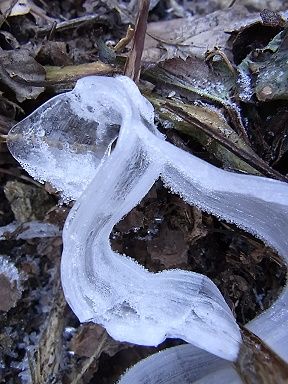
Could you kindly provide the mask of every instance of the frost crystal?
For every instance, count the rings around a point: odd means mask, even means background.
[[[153,123],[154,109],[130,79],[121,76],[116,78],[98,77],[89,77],[79,80],[73,91],[54,98],[12,129],[9,142],[10,151],[34,177],[51,182],[67,198],[78,198],[68,217],[63,231],[62,282],[67,301],[81,321],[92,321],[104,325],[109,333],[116,339],[146,345],[157,345],[167,337],[177,337],[228,360],[236,359],[241,341],[240,332],[231,312],[219,291],[211,280],[200,274],[178,270],[170,270],[155,274],[150,273],[131,259],[113,252],[108,239],[113,226],[141,200],[160,176],[173,192],[180,194],[187,202],[236,224],[261,238],[287,258],[288,188],[285,183],[265,178],[230,173],[219,169],[166,142]],[[110,148],[118,136],[115,149]]]
[[[0,311],[4,311],[6,312],[15,306],[17,302],[21,296],[22,292],[22,288],[20,279],[20,275],[17,269],[14,264],[7,259],[6,256],[0,255]]]
[[[19,273],[17,269],[13,263],[8,261],[6,257],[2,255],[0,255],[0,273],[5,275],[10,281],[17,283],[17,285],[19,288],[20,290],[20,277]]]

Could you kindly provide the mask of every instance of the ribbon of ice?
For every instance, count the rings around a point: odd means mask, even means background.
[[[51,99],[10,131],[8,144],[11,152],[33,177],[41,181],[48,181],[61,192],[64,198],[77,200],[66,221],[63,234],[64,248],[62,257],[61,276],[66,299],[81,321],[93,321],[103,325],[114,339],[145,345],[157,345],[167,337],[177,337],[228,360],[235,360],[241,343],[240,332],[231,312],[219,291],[211,280],[200,274],[179,270],[170,270],[154,274],[149,272],[128,257],[113,252],[110,246],[109,237],[114,225],[142,199],[159,177],[176,193],[180,194],[184,200],[239,226],[254,234],[276,249],[287,262],[288,238],[288,186],[284,183],[266,178],[230,173],[217,168],[168,143],[153,124],[154,113],[152,105],[141,95],[136,85],[128,78],[120,76],[115,78],[99,77],[87,77],[78,81],[74,90]],[[287,288],[272,307],[249,325],[250,329],[262,338],[283,357],[287,358],[288,354],[284,347],[287,342],[286,322],[287,318]]]

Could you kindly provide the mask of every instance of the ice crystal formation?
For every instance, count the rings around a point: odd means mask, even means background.
[[[21,283],[21,277],[15,265],[10,261],[8,259],[5,255],[0,255],[0,285],[1,289],[0,302],[0,311],[6,312],[15,306],[17,302],[21,296],[23,289]]]
[[[232,314],[219,291],[211,280],[200,274],[179,270],[170,270],[155,274],[149,272],[130,258],[112,251],[108,238],[114,225],[144,197],[157,179],[161,177],[166,185],[186,201],[237,225],[262,239],[277,250],[287,260],[288,188],[285,183],[261,177],[236,174],[219,169],[167,142],[154,125],[154,113],[152,105],[142,96],[134,83],[123,75],[114,78],[102,77],[87,77],[78,81],[73,91],[54,97],[17,125],[10,131],[8,145],[13,155],[34,178],[41,181],[48,181],[60,191],[65,200],[76,199],[76,203],[70,212],[63,231],[63,250],[61,270],[62,282],[66,299],[81,322],[92,321],[103,325],[114,339],[145,345],[157,345],[167,337],[181,338],[194,345],[228,360],[236,360],[241,340],[240,332]],[[281,351],[277,329],[287,317],[287,289],[271,308],[251,323],[250,328],[279,353],[287,357],[287,351]]]

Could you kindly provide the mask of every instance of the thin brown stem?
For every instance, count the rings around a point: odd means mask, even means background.
[[[142,0],[141,3],[137,19],[133,41],[133,45],[126,62],[124,70],[124,74],[129,77],[137,83],[139,81],[141,69],[141,60],[144,47],[145,37],[147,26],[147,22],[148,14],[149,10],[150,0]]]

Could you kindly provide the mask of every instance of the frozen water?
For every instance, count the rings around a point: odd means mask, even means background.
[[[20,276],[18,271],[16,267],[12,262],[8,261],[7,257],[3,255],[0,255],[0,274],[4,274],[11,282],[15,281],[17,285],[17,288],[23,290],[21,289],[20,280]]]
[[[186,344],[167,349],[157,353],[141,361],[125,373],[117,384],[130,384],[134,383],[141,384],[159,384],[163,383],[168,384],[173,384],[178,383],[185,384],[198,383],[213,384],[217,383],[226,384],[241,384],[242,381],[236,372],[232,364],[203,350],[199,349],[192,345]]]
[[[109,121],[110,111],[103,107],[97,114],[89,104],[85,105],[85,110],[79,109],[78,116],[75,112],[76,98],[81,105],[81,98],[76,90],[66,94],[57,96],[43,105],[32,114],[18,124],[9,132],[8,141],[8,147],[20,163],[33,177],[41,182],[48,180],[57,190],[61,192],[64,200],[77,199],[93,178],[97,167],[118,135],[120,124],[115,115],[113,125]]]
[[[118,135],[123,116],[115,107],[118,103],[118,110],[122,109],[122,105],[128,105],[133,99],[133,87],[119,76],[117,81],[118,87],[114,87],[115,82],[114,78],[103,78],[89,77],[89,81],[82,79],[78,81],[74,90],[55,97],[44,104],[33,113],[10,130],[7,141],[9,149],[13,155],[27,171],[36,179],[41,182],[48,181],[62,194],[63,199],[67,201],[77,199],[92,180],[101,161],[110,153],[111,147]],[[153,130],[153,119],[154,115],[153,108],[148,101],[141,96],[142,101],[138,102],[139,97],[134,99],[135,107],[140,115]],[[106,87],[101,86],[103,81]],[[125,86],[119,86],[122,82]],[[132,113],[128,109],[126,113]]]
[[[253,95],[254,91],[252,87],[252,79],[246,71],[249,71],[245,69],[247,68],[239,68],[238,72],[239,76],[238,80],[238,84],[240,88],[239,98],[243,101],[249,102],[251,99]]]
[[[21,278],[20,274],[18,270],[12,261],[9,261],[8,257],[4,255],[0,255],[0,275],[4,276],[8,279],[9,283],[10,281],[9,294],[7,289],[4,288],[4,292],[6,292],[8,296],[5,299],[2,291],[1,293],[3,301],[1,304],[1,310],[6,312],[10,309],[16,306],[17,302],[21,296],[23,289],[21,282]]]
[[[237,225],[256,235],[275,248],[283,257],[287,259],[288,237],[288,187],[285,183],[265,178],[230,173],[219,169],[166,142],[153,123],[153,108],[130,79],[123,77],[110,78],[102,77],[89,77],[80,80],[72,92],[55,97],[11,130],[9,146],[14,156],[40,179],[49,181],[64,193],[65,198],[78,198],[67,219],[63,233],[64,246],[61,267],[62,283],[67,301],[81,321],[93,321],[103,325],[114,339],[146,345],[157,345],[167,337],[177,337],[228,360],[235,360],[241,343],[240,332],[231,312],[216,286],[206,277],[196,273],[178,270],[165,271],[157,274],[150,273],[128,257],[113,252],[108,239],[113,226],[141,200],[160,176],[171,189],[181,195],[186,201]],[[274,313],[272,308],[261,317],[263,321]],[[115,149],[107,151],[117,136]],[[76,141],[77,148],[81,144],[83,149],[73,151]],[[277,350],[279,344],[271,342],[271,346]],[[86,142],[80,140],[87,130]],[[57,121],[58,112],[62,113]]]

